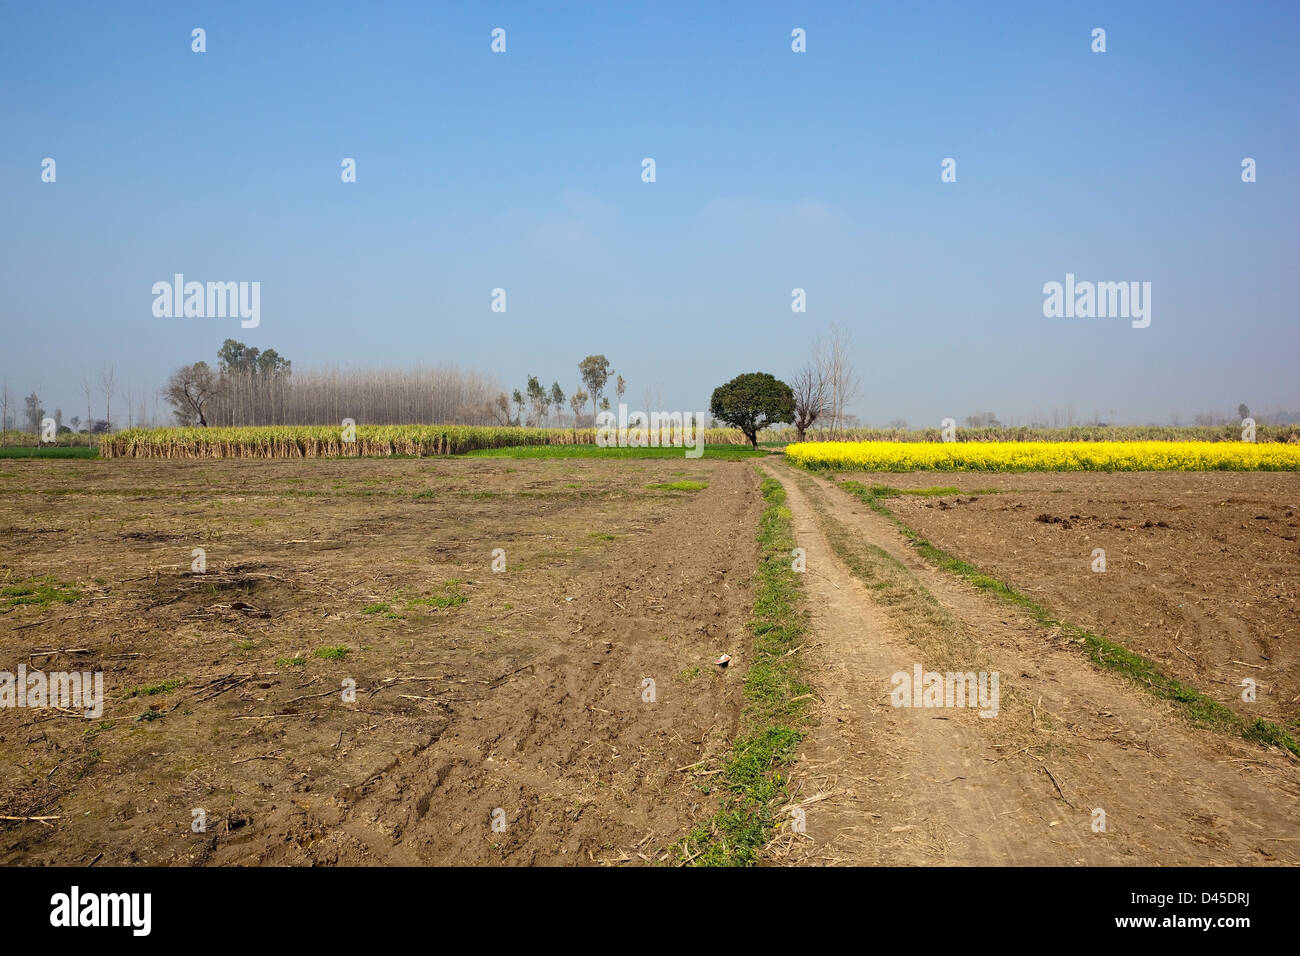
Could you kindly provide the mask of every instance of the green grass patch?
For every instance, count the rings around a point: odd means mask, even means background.
[[[128,690],[125,694],[125,698],[148,697],[169,693],[188,682],[186,678],[164,680],[155,684],[139,686]]]
[[[435,593],[408,600],[408,607],[431,607],[437,609],[445,609],[457,607],[467,603],[468,597],[460,589],[461,581],[453,579],[446,582],[442,589],[444,593]]]
[[[660,483],[647,485],[646,487],[655,490],[682,491],[697,491],[707,488],[707,482],[690,480],[680,480],[672,482]]]
[[[722,805],[712,818],[698,826],[675,848],[680,860],[698,866],[745,866],[755,864],[759,850],[770,838],[776,823],[775,808],[786,801],[786,767],[804,733],[811,689],[804,679],[799,654],[790,652],[803,643],[808,625],[802,605],[801,581],[792,568],[793,528],[782,485],[774,479],[764,478],[761,489],[767,505],[761,517],[758,533],[760,560],[754,579],[755,595],[751,629],[753,633],[753,661],[745,677],[740,730],[729,758],[717,778],[722,795]]]
[[[81,598],[81,593],[74,585],[58,581],[51,576],[41,576],[6,582],[0,586],[0,608],[11,608],[19,606],[33,606],[46,608],[55,603],[71,603]]]
[[[336,646],[325,646],[315,649],[314,654],[317,658],[324,660],[342,661],[347,656],[350,650],[347,646],[338,645]]]
[[[874,498],[889,498],[907,495],[911,496],[934,497],[969,495],[975,496],[999,493],[999,489],[986,489],[970,491],[964,491],[958,488],[949,486],[930,487],[917,489],[902,489],[886,485],[874,484],[867,489]],[[844,482],[845,485],[852,484],[861,489],[861,484],[855,482]]]
[[[32,458],[51,459],[92,459],[98,457],[98,447],[74,446],[0,446],[0,459],[28,459]]]
[[[293,658],[280,658],[275,661],[276,666],[283,668],[304,666],[307,662],[307,658],[296,654]]]
[[[896,516],[881,501],[875,485],[869,488],[855,481],[843,481],[838,486],[890,520],[916,551],[930,563],[963,579],[972,585],[1024,610],[1043,627],[1059,629],[1072,642],[1082,648],[1095,665],[1120,674],[1162,699],[1172,702],[1192,724],[1229,732],[1258,743],[1281,747],[1300,757],[1300,743],[1281,727],[1261,718],[1250,719],[1238,714],[1222,703],[1164,673],[1156,663],[1124,646],[1077,625],[1059,620],[1050,610],[1020,591],[930,542]]]
[[[361,613],[369,615],[378,614],[391,611],[391,605],[386,603],[373,603],[362,608]]]

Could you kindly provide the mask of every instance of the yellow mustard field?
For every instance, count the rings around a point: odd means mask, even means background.
[[[786,456],[805,468],[894,472],[921,470],[1009,472],[1032,471],[1190,471],[1234,470],[1300,471],[1300,444],[1184,441],[1135,441],[1131,442],[805,442],[788,445]]]

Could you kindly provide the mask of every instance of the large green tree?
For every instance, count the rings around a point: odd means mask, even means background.
[[[795,401],[791,387],[768,373],[755,372],[742,374],[713,390],[710,406],[711,414],[716,418],[741,430],[756,450],[758,431],[771,424],[792,422],[795,414]]]

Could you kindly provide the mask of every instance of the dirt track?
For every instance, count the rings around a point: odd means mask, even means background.
[[[1019,612],[925,564],[888,522],[828,483],[780,464],[764,466],[786,485],[798,542],[808,553],[807,589],[818,645],[805,651],[819,680],[819,723],[806,740],[794,778],[806,807],[808,839],[789,834],[777,850],[784,862],[862,864],[1263,864],[1300,862],[1300,764],[1286,753],[1190,726],[1164,704],[1119,677],[1098,671],[1076,650]],[[1003,704],[996,719],[981,719],[970,709],[894,708],[889,702],[890,674],[911,671],[916,662],[931,670],[998,670]],[[928,630],[906,604],[889,608],[881,599],[909,586],[937,601]],[[832,539],[851,549],[866,585],[831,548]],[[1094,809],[1105,810],[1105,832],[1093,830]]]

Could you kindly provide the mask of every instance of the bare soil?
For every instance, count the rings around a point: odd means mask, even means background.
[[[1195,686],[1249,717],[1262,716],[1296,732],[1300,721],[1300,476],[1284,473],[1163,473],[972,475],[873,475],[864,480],[901,487],[954,486],[967,490],[998,488],[996,495],[890,498],[889,509],[934,543],[1015,587],[1070,621],[1107,636],[1158,662],[1163,670]],[[1242,681],[1248,677],[1257,683],[1257,701],[1242,702]],[[1105,573],[1092,571],[1096,548],[1105,551]]]
[[[0,581],[49,576],[82,591],[76,602],[0,608],[0,670],[104,671],[107,702],[101,720],[52,710],[0,709],[0,816],[51,816],[51,821],[0,822],[0,864],[220,864],[637,863],[654,860],[715,806],[688,766],[722,753],[736,727],[745,662],[760,496],[750,463],[675,459],[636,461],[423,460],[4,462],[0,464]],[[646,486],[685,477],[709,482],[702,492],[664,491]],[[205,573],[191,571],[194,547],[206,550]],[[490,569],[495,548],[505,550],[505,573]],[[724,671],[711,662],[724,651],[737,662]],[[355,682],[355,703],[342,699],[347,681]]]

